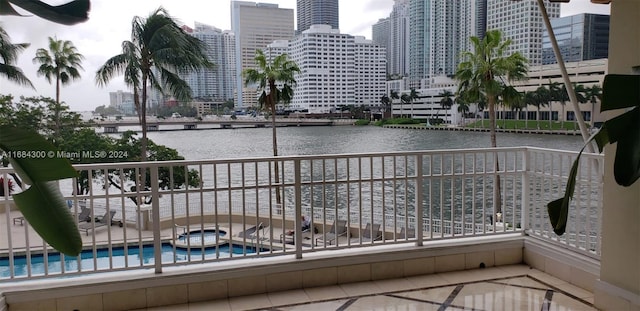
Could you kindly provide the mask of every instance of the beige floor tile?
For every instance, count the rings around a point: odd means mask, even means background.
[[[287,311],[319,311],[336,310],[341,307],[348,302],[348,299],[340,299],[342,300],[337,300],[325,302],[312,303],[308,304],[303,304],[295,306],[285,307],[278,308],[278,310]]]
[[[491,279],[495,279],[507,277],[507,273],[500,269],[496,268],[488,268],[484,269],[480,269],[468,270],[446,273],[441,274],[441,277],[450,282],[450,284],[455,284],[480,281]]]
[[[566,282],[560,279],[540,271],[535,269],[532,269],[529,273],[530,276],[543,282],[547,284],[556,286],[560,284],[566,283]]]
[[[348,296],[341,287],[337,286],[328,286],[324,287],[316,287],[304,289],[311,301],[322,301],[332,299],[340,299],[348,297]]]
[[[267,294],[271,302],[272,306],[277,306],[304,303],[310,302],[310,299],[306,292],[302,289],[294,290],[278,292],[271,293]]]
[[[425,288],[445,285],[450,284],[448,280],[444,279],[440,274],[433,274],[429,275],[410,277],[405,278],[411,283],[415,285],[414,289],[415,288]]]
[[[452,292],[455,290],[456,286],[447,286],[443,287],[439,287],[421,290],[404,292],[400,293],[396,293],[395,295],[403,297],[407,297],[421,300],[434,302],[439,303],[444,303]]]
[[[267,294],[260,294],[258,295],[242,296],[229,298],[228,300],[232,311],[243,310],[255,309],[262,308],[269,308],[272,306]]]
[[[526,265],[509,265],[505,266],[500,266],[496,267],[496,268],[504,271],[507,275],[508,276],[515,276],[526,275],[530,273],[533,269]]]
[[[441,306],[438,304],[434,304],[426,302],[421,302],[413,300],[393,297],[382,295],[377,296],[361,297],[349,306],[346,310],[353,311],[382,310],[434,310],[438,310]]]
[[[579,310],[581,311],[598,310],[593,307],[582,302],[574,299],[564,294],[555,292],[553,296],[551,304],[549,310],[562,310],[564,311]]]
[[[594,296],[594,294],[584,289],[569,283],[563,283],[556,285],[559,289],[565,292],[582,299],[588,298]]]
[[[416,284],[412,282],[405,278],[401,278],[397,279],[377,280],[373,282],[380,288],[382,292],[393,292],[404,291],[413,289],[417,288]]]
[[[218,300],[210,302],[205,302],[189,303],[188,306],[188,311],[209,311],[213,310],[220,311],[230,311],[232,310],[228,300]]]
[[[546,290],[540,289],[530,289],[502,284],[488,283],[465,284],[462,289],[453,301],[452,305],[471,309],[498,310],[540,310],[545,296]]]
[[[549,288],[548,286],[528,277],[514,277],[516,278],[511,278],[503,280],[498,280],[494,282],[512,285],[532,288],[544,290],[546,290]]]
[[[352,283],[339,285],[348,296],[358,296],[376,294],[383,292],[381,288],[377,286],[377,284],[373,282],[360,282],[356,283]]]

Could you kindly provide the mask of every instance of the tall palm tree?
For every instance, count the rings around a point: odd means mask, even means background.
[[[401,102],[401,108],[400,117],[403,118],[405,117],[404,114],[403,110],[404,104],[408,104],[411,102],[411,98],[409,94],[403,94],[400,96]]]
[[[454,102],[453,97],[455,96],[451,91],[447,90],[444,90],[438,95],[442,97],[440,101],[441,108],[445,110],[449,109],[453,106]],[[445,111],[445,120],[447,115]],[[437,114],[437,118],[439,116],[438,112]]]
[[[535,91],[537,99],[538,117],[538,121],[540,118],[540,107],[544,106],[548,106],[551,107],[551,103],[552,99],[549,89],[544,86],[539,86]],[[551,116],[552,112],[550,107],[549,116],[549,130],[551,130]],[[538,128],[540,128],[539,121],[538,123]]]
[[[293,61],[289,59],[287,54],[282,54],[275,57],[272,61],[265,55],[263,51],[258,49],[256,52],[255,60],[257,68],[246,69],[243,73],[246,86],[257,85],[260,93],[259,99],[259,103],[270,111],[272,118],[272,135],[273,153],[274,157],[278,156],[276,129],[276,106],[281,102],[288,104],[291,100],[293,96],[293,88],[296,84],[295,75],[300,72],[298,65]],[[275,179],[275,183],[279,184],[279,167],[277,162],[275,162],[274,171]],[[281,205],[281,200],[279,187],[276,187],[276,202]]]
[[[382,119],[386,118],[387,114],[387,112],[389,109],[391,105],[391,100],[387,94],[383,94],[380,100],[383,113]]]
[[[413,88],[411,88],[410,91],[409,96],[409,100],[411,104],[411,118],[415,117],[414,116],[413,108],[413,104],[414,100],[419,98],[420,93]]]
[[[469,104],[465,101],[463,97],[459,96],[456,98],[457,105],[458,103],[457,110],[462,116],[462,124],[464,127],[465,123],[465,119],[466,115],[469,111]]]
[[[507,50],[512,40],[503,40],[502,33],[498,30],[491,30],[486,32],[485,37],[481,39],[474,36],[470,38],[473,46],[472,51],[462,52],[462,61],[459,65],[455,77],[459,82],[458,93],[462,92],[466,94],[466,100],[477,102],[484,98],[487,102],[489,111],[491,147],[497,147],[495,109],[498,98],[505,86],[505,80],[509,81],[525,79],[528,70],[527,61],[518,51],[507,56]],[[500,179],[497,175],[494,190],[495,214],[502,213],[500,193]],[[498,162],[496,157],[495,162],[495,168],[498,172]]]
[[[568,100],[568,96],[565,85],[558,82],[550,82],[548,86],[551,99],[551,101],[556,101],[560,103],[562,110],[562,114],[558,118],[561,123],[561,128],[563,128],[562,120],[564,120],[565,108],[566,101]],[[552,118],[552,114],[551,105],[549,105],[550,109],[550,121]]]
[[[17,60],[18,54],[28,47],[31,44],[25,43],[12,44],[9,36],[4,29],[0,26],[0,75],[11,81],[24,86],[34,87],[31,82],[15,64]]]
[[[96,71],[96,83],[101,86],[106,85],[114,76],[123,74],[126,85],[132,88],[134,96],[134,103],[142,129],[141,150],[140,161],[147,161],[147,127],[146,122],[147,92],[150,87],[164,94],[166,90],[177,99],[181,101],[189,101],[191,97],[191,87],[179,76],[180,72],[198,71],[203,68],[210,68],[214,65],[207,59],[204,42],[184,32],[164,8],[160,7],[151,13],[146,19],[136,16],[132,22],[131,40],[122,42],[122,53],[109,59]]]
[[[602,88],[598,85],[593,85],[592,87],[586,88],[585,98],[592,104],[591,111],[591,125],[593,126],[594,122],[595,110],[595,105],[596,105],[598,101],[602,99]]]
[[[584,85],[580,84],[575,84],[575,82],[573,88],[578,103],[583,104],[587,103],[588,101],[587,96],[586,98],[587,93],[587,89]],[[576,127],[578,118],[574,116],[574,117],[573,127],[574,131],[578,129]],[[576,111],[575,114],[582,113],[581,108],[580,111]]]
[[[526,91],[524,94],[523,98],[524,104],[526,108],[527,114],[525,121],[525,128],[529,129],[528,128],[528,122],[529,120],[528,107],[531,106],[537,107],[538,111],[538,115],[539,114],[540,104],[538,100],[538,98],[535,91]],[[538,129],[539,127],[539,117],[536,117],[538,124]]]
[[[55,80],[56,92],[56,105],[60,105],[60,91],[61,85],[69,84],[72,80],[81,79],[79,69],[83,69],[81,64],[84,56],[78,52],[76,48],[71,41],[49,37],[48,49],[40,48],[36,51],[36,55],[32,62],[40,64],[37,73],[40,76],[44,76],[50,84]],[[56,109],[54,124],[56,133],[60,132],[60,123],[58,109]]]
[[[507,108],[513,112],[517,112],[522,110],[524,103],[523,94],[518,91],[513,86],[509,85],[504,87],[500,95],[501,102],[503,106]],[[503,115],[504,123],[506,129],[506,119]]]
[[[390,97],[392,101],[391,103],[393,104],[393,100],[397,100],[401,98],[400,97],[398,91],[394,90],[391,90],[390,93]],[[392,119],[393,117],[393,112],[392,114]]]

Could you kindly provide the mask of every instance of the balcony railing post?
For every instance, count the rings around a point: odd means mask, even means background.
[[[301,185],[301,168],[300,159],[294,159],[294,178],[295,206],[295,228],[294,226],[295,232],[294,238],[295,244],[295,255],[296,259],[302,259],[302,206],[302,201],[301,194],[302,196]]]
[[[424,207],[423,204],[423,157],[420,153],[416,157],[416,192],[415,190],[416,196],[416,227],[416,246],[423,246],[423,233],[424,231],[423,216]]]
[[[530,158],[530,150],[526,147],[523,153],[522,171],[522,179],[521,183],[522,187],[522,191],[521,198],[522,196],[521,211],[521,225],[522,235],[526,235],[527,231],[530,227],[529,223],[530,205],[530,189],[529,176],[530,164],[529,166]]]
[[[162,273],[162,247],[161,243],[160,222],[159,194],[159,186],[158,167],[154,166],[150,167],[151,183],[152,210],[153,228],[152,226],[153,233],[154,255],[154,259],[155,273]]]

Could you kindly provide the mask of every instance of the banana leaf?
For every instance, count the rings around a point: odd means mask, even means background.
[[[640,75],[616,75],[612,74],[605,76],[603,88],[603,97],[601,105],[601,111],[607,111],[621,109],[625,109],[625,112],[604,122],[603,127],[586,142],[585,146],[595,140],[601,153],[606,144],[616,144],[616,153],[614,161],[614,177],[617,184],[627,187],[635,183],[640,177]],[[574,161],[569,174],[564,196],[547,204],[548,214],[555,233],[562,236],[565,232],[568,216],[569,205],[573,197],[580,158],[584,150],[584,146]]]
[[[82,241],[74,219],[55,181],[61,179],[77,177],[77,173],[66,158],[57,157],[57,151],[55,147],[34,131],[3,125],[0,129],[0,147],[8,156],[9,161],[24,183],[30,185],[28,189],[13,196],[16,205],[28,222],[38,234],[54,248],[67,255],[76,256],[80,253],[82,246]]]

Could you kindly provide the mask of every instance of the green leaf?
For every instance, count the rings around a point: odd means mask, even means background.
[[[76,223],[67,206],[66,203],[59,190],[56,182],[36,182],[27,190],[13,196],[16,204],[26,219],[36,232],[53,247],[64,254],[71,256],[77,256],[80,252],[82,248],[82,241]]]
[[[568,216],[569,205],[573,196],[575,189],[576,178],[580,159],[583,152],[586,147],[597,135],[593,135],[585,144],[580,151],[573,164],[569,174],[565,191],[564,197],[553,201],[547,204],[547,209],[551,224],[553,227],[554,231],[557,235],[561,235],[565,233]]]
[[[30,184],[67,178],[76,177],[77,173],[66,158],[60,158],[56,157],[57,149],[36,132],[5,125],[0,126],[0,149],[6,151],[10,156],[15,155],[19,156],[9,158],[11,163],[25,183]]]
[[[605,123],[598,131],[594,136],[594,140],[595,140],[598,147],[599,152],[602,153],[604,149],[604,148],[609,142],[608,131]]]
[[[601,110],[602,112],[610,110],[620,109],[639,106],[640,100],[640,75],[627,75],[607,74],[605,78],[603,86],[603,95],[601,105]]]
[[[635,183],[640,177],[640,130],[637,129],[640,124],[640,109],[636,108],[623,114],[613,119],[606,121],[608,128],[615,128],[615,131],[610,131],[609,138],[612,143],[617,142],[615,159],[614,164],[614,176],[617,183],[622,186],[627,187]]]
[[[13,196],[17,206],[37,233],[53,247],[65,254],[73,256],[78,255],[82,247],[82,242],[74,220],[59,189],[54,181],[65,178],[76,177],[77,173],[66,159],[54,157],[56,150],[54,146],[37,133],[32,131],[5,125],[0,127],[0,148],[12,156],[9,160],[20,177],[26,183],[31,185],[27,190]]]
[[[88,20],[88,13],[90,9],[90,0],[74,0],[65,4],[53,6],[41,1],[27,0],[8,0],[9,2],[42,18],[59,24],[70,25],[76,24]],[[8,2],[6,0],[2,2]]]

